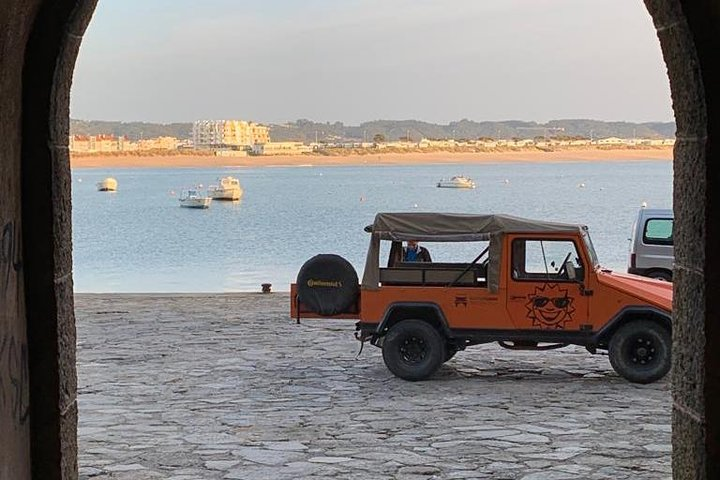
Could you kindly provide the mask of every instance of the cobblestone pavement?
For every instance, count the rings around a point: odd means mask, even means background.
[[[79,462],[81,479],[383,479],[459,479],[480,478],[533,480],[590,479],[656,479],[670,477],[670,394],[667,380],[646,386],[633,385],[616,376],[605,356],[593,356],[578,347],[537,353],[502,350],[498,345],[473,347],[451,359],[430,381],[413,383],[394,378],[384,366],[379,350],[368,345],[357,360],[358,342],[353,339],[353,321],[309,320],[298,326],[288,318],[288,294],[241,294],[237,295],[156,296],[84,295],[76,296],[79,390]]]

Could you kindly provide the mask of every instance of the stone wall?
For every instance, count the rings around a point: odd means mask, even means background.
[[[714,346],[720,339],[720,310],[717,297],[720,286],[720,165],[717,161],[720,148],[720,106],[717,101],[720,88],[717,53],[720,46],[720,8],[714,0],[645,0],[653,17],[668,68],[677,127],[674,162],[675,257],[673,323],[673,476],[678,479],[720,479],[720,349]]]
[[[28,348],[23,287],[22,251],[21,188],[20,176],[21,164],[21,113],[22,69],[26,44],[39,1],[4,0],[0,9],[0,68],[0,182],[0,479],[24,479],[30,477],[30,448]]]
[[[81,38],[95,5],[93,1],[62,0],[56,1],[0,0],[0,158],[0,480],[77,478],[76,431],[77,419],[75,357],[75,333],[73,311],[71,262],[70,175],[67,142],[70,82]]]

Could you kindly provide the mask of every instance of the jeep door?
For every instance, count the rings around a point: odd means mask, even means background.
[[[507,310],[517,330],[534,329],[557,331],[573,331],[582,330],[581,325],[588,325],[589,307],[589,297],[585,296],[583,284],[587,275],[576,239],[559,237],[521,236],[516,235],[507,237],[505,247],[507,253],[504,260],[508,262],[507,295]]]

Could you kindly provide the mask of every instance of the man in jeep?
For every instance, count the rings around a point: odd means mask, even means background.
[[[403,258],[402,256],[404,262],[432,262],[431,257],[428,250],[418,244],[417,240],[407,240],[407,245],[403,250]]]

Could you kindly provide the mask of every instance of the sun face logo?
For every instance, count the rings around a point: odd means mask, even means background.
[[[572,315],[575,311],[573,304],[573,298],[567,296],[567,289],[560,289],[557,284],[552,285],[546,284],[544,287],[535,287],[535,292],[528,295],[528,303],[525,305],[528,310],[528,316],[532,321],[532,325],[544,328],[555,329],[564,329],[566,324],[572,320]]]

